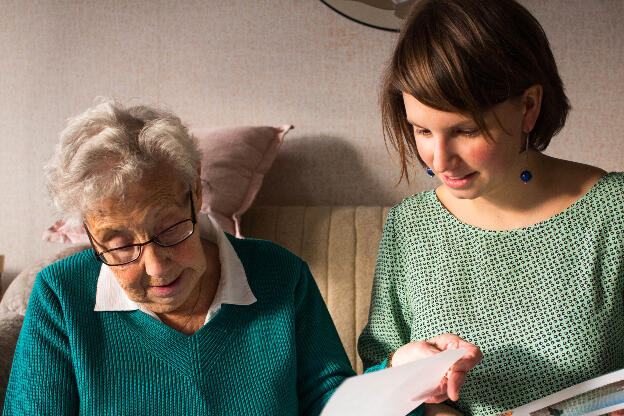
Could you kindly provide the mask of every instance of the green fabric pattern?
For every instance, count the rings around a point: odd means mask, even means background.
[[[390,210],[380,244],[368,323],[359,338],[358,349],[366,368],[379,363],[391,352],[409,341],[425,339],[446,332],[454,333],[480,347],[484,355],[483,361],[469,373],[458,402],[452,405],[469,415],[490,415],[500,413],[588,379],[624,367],[623,287],[624,283],[624,173],[614,172],[606,175],[585,195],[566,210],[549,219],[529,227],[507,231],[489,231],[462,223],[445,209],[433,191],[416,194]]]
[[[327,309],[306,264],[287,250],[268,242],[257,240],[240,240],[228,236],[242,262],[257,302],[248,306],[224,304],[218,314],[192,336],[182,334],[142,312],[93,312],[99,265],[88,250],[49,266],[38,275],[17,346],[5,402],[4,415],[278,415],[317,415],[334,391],[345,378],[354,374]]]

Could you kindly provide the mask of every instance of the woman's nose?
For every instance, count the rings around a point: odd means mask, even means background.
[[[434,138],[433,160],[432,167],[435,172],[441,173],[451,169],[456,158],[453,150],[448,138],[442,136]]]
[[[169,267],[170,261],[166,247],[161,247],[154,243],[143,246],[142,251],[142,258],[146,273],[150,276],[166,276]]]

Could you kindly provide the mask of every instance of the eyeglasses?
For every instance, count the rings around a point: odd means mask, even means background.
[[[188,239],[194,232],[196,221],[193,199],[191,190],[189,190],[189,195],[191,210],[191,218],[180,221],[174,224],[143,243],[132,244],[114,248],[98,252],[94,243],[95,240],[89,231],[85,223],[83,225],[88,236],[96,259],[109,266],[119,266],[134,262],[139,258],[142,252],[142,248],[152,242],[162,247],[169,247],[174,246]]]

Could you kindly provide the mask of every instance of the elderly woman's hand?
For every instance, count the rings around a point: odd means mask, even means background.
[[[439,403],[449,399],[456,401],[459,397],[459,392],[466,378],[466,373],[477,365],[483,357],[481,351],[474,345],[464,340],[453,334],[442,334],[425,341],[415,341],[404,345],[395,351],[392,357],[392,365],[393,367],[427,357],[448,349],[466,348],[469,351],[451,367],[432,396],[431,396],[424,402],[428,403]]]

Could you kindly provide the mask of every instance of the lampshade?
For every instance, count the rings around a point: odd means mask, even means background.
[[[356,22],[375,28],[392,31],[398,31],[402,25],[404,19],[409,13],[411,6],[418,0],[320,0],[325,4],[338,13]]]

